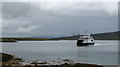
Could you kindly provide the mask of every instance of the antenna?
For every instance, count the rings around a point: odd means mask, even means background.
[[[87,28],[85,31],[85,34],[87,34]]]
[[[80,34],[78,34],[78,38],[80,38]]]

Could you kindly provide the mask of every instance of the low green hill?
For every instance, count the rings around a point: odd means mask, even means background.
[[[92,34],[94,38],[94,39],[98,39],[101,40],[99,39],[104,40],[120,40],[120,36],[118,35],[120,32],[120,31],[116,31],[118,32],[112,32],[102,33],[96,34]]]
[[[28,37],[24,38],[16,38],[6,37],[0,38],[0,42],[10,42],[23,41],[40,41],[53,40],[77,40],[78,39],[78,35],[72,35],[74,36],[69,36],[56,38],[31,38],[33,37],[26,38]],[[93,34],[91,35],[95,38],[93,39],[100,40],[120,40],[120,34],[118,37],[118,35],[120,32],[120,31],[115,31],[117,32],[111,32],[103,33]]]
[[[120,40],[120,36],[117,35],[120,33],[120,31],[115,31],[117,32],[111,32],[103,33],[93,34],[91,35],[95,38],[93,39],[100,40]],[[65,40],[74,40],[78,39],[78,35],[73,35],[75,36],[64,37],[58,38],[56,39]]]

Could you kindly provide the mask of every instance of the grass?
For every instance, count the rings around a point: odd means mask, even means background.
[[[0,38],[0,41],[15,41],[13,40],[18,41],[40,41],[53,40],[57,40],[59,39],[49,38],[9,38],[3,37],[5,38]]]

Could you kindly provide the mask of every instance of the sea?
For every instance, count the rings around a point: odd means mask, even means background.
[[[55,40],[57,41],[23,41],[13,42],[15,43],[11,42],[5,42],[0,44],[0,51],[6,53],[14,55],[17,57],[19,57],[25,60],[26,61],[33,61],[37,60],[42,61],[55,61],[60,60],[69,59],[75,62],[86,63],[94,64],[111,65],[118,65],[118,41],[116,40],[95,40],[95,44],[93,46],[89,46],[79,47],[76,45],[76,40],[57,40],[59,41]]]

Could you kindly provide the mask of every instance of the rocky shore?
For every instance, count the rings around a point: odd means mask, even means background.
[[[1,67],[105,67],[101,65],[90,64],[80,63],[76,63],[71,60],[67,59],[62,60],[61,62],[57,61],[50,62],[46,61],[42,62],[43,61],[38,61],[38,60],[25,63],[23,60],[23,59],[16,57],[13,55],[4,53],[0,53],[0,56],[2,56],[2,61],[1,60],[0,62],[3,62],[2,63]]]

